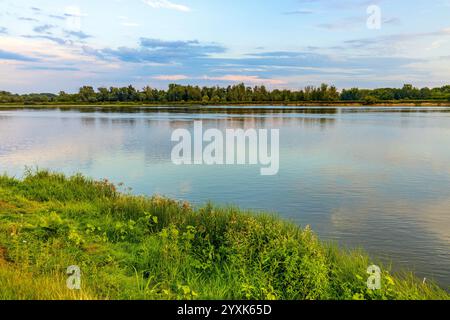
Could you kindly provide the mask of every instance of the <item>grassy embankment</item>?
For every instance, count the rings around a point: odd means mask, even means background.
[[[384,270],[382,276],[382,289],[375,291],[366,289],[367,267],[372,263],[366,255],[360,252],[346,252],[320,242],[311,231],[266,215],[256,215],[233,208],[218,208],[210,205],[194,210],[190,205],[159,197],[138,197],[118,192],[116,187],[105,181],[99,183],[80,176],[67,177],[42,171],[27,174],[23,181],[0,175],[0,299],[245,299],[449,299],[449,294],[432,284],[424,284],[410,274],[392,275]],[[82,289],[77,292],[66,288],[66,268],[71,265],[79,265],[82,271]]]

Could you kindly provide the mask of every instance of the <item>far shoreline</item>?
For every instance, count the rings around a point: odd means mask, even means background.
[[[326,101],[322,102],[318,101],[316,102],[289,102],[282,103],[278,102],[244,103],[216,103],[212,104],[192,103],[179,103],[181,102],[150,104],[152,103],[57,103],[21,104],[0,103],[0,109],[14,108],[15,109],[41,109],[46,108],[50,109],[65,108],[132,108],[167,109],[209,109],[222,109],[240,107],[255,108],[262,107],[270,109],[266,107],[277,107],[278,110],[283,109],[282,107],[326,107],[337,108],[360,107],[365,108],[374,107],[450,107],[450,101],[417,101],[385,102],[380,102],[369,104],[362,102],[351,101],[347,102],[340,101],[334,102]]]

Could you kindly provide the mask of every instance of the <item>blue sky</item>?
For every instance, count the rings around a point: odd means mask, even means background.
[[[137,87],[150,86],[164,88],[170,83],[209,85],[225,85],[244,82],[248,85],[265,85],[270,87],[295,88],[327,82],[341,88],[354,87],[397,87],[407,82],[419,86],[438,86],[450,83],[450,0],[425,1],[387,0],[207,0],[34,0],[0,0],[0,89],[16,92],[57,92],[61,90],[72,92],[82,85],[103,86],[119,86],[132,84]],[[369,28],[367,22],[371,15],[366,9],[374,5],[380,9],[380,28]]]

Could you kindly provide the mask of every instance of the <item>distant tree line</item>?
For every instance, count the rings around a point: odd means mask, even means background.
[[[124,87],[112,87],[108,88],[102,87],[96,90],[90,86],[82,86],[77,93],[72,94],[62,91],[58,94],[45,93],[27,94],[20,95],[0,90],[0,103],[21,103],[28,104],[51,103],[167,103],[175,102],[180,103],[222,104],[227,103],[252,103],[276,102],[280,103],[299,102],[319,102],[348,101],[363,102],[369,104],[379,101],[422,100],[450,100],[450,85],[437,88],[417,88],[407,84],[400,88],[357,89],[359,88],[345,89],[340,92],[334,87],[323,83],[320,87],[308,86],[298,91],[292,90],[269,90],[264,86],[249,87],[242,84],[225,87],[204,87],[185,85],[170,84],[167,90],[159,90],[148,86],[139,91],[132,86]]]

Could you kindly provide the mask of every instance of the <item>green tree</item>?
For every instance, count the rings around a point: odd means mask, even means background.
[[[208,104],[210,100],[208,95],[204,95],[202,99],[202,103],[204,104]]]
[[[84,86],[80,88],[79,91],[78,96],[79,94],[79,99],[83,102],[96,102],[97,100],[96,94],[92,86]]]

